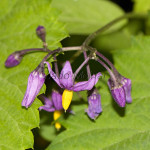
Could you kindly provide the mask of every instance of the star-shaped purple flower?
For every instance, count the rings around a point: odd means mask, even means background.
[[[50,75],[54,80],[61,88],[65,89],[62,96],[62,104],[64,109],[67,110],[71,102],[73,94],[73,91],[76,92],[87,90],[91,90],[98,81],[98,80],[101,75],[101,73],[100,72],[95,75],[92,75],[90,79],[87,81],[79,82],[75,84],[74,79],[74,75],[72,70],[71,65],[69,61],[66,61],[66,62],[62,70],[61,69],[60,77],[59,77],[53,72],[49,63],[48,62],[44,62],[47,64]]]

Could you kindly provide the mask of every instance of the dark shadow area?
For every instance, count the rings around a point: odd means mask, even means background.
[[[78,101],[80,100],[76,101],[72,101],[71,104],[72,105],[80,105],[87,104],[87,102],[83,100],[84,101]]]
[[[131,12],[133,10],[133,6],[134,4],[132,0],[109,0],[115,3],[121,7],[125,12]]]
[[[90,60],[89,62],[91,73],[91,75],[96,74],[96,73],[106,71],[106,69],[96,61],[94,60]],[[60,55],[56,58],[59,60],[62,60],[58,62],[59,70],[60,72],[62,68],[65,62],[65,61],[70,59],[70,55],[71,56],[75,55],[75,53],[78,53],[78,52],[67,52],[69,53],[64,53],[64,55]],[[78,67],[83,63],[84,59],[83,55],[84,54],[80,53],[80,51],[78,56],[73,59],[71,64],[73,72],[75,72]],[[75,81],[79,81],[88,80],[88,75],[86,69],[86,64],[78,74],[75,79],[77,80]],[[101,51],[101,53],[109,59],[112,63],[114,62],[113,59],[112,54],[110,52],[106,51]],[[86,53],[89,54],[89,53],[90,52]]]
[[[112,105],[114,109],[118,114],[120,117],[124,117],[125,116],[126,108],[126,107],[123,108],[118,106],[118,105],[114,100],[112,97]]]

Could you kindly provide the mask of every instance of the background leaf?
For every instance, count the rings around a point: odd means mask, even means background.
[[[144,12],[144,13],[148,11],[149,9],[150,11],[150,1],[148,0],[141,0],[143,1],[139,0],[134,0],[135,4],[134,5],[134,11],[137,12]]]
[[[1,10],[9,10],[4,12],[4,15],[1,14],[0,23],[1,34],[0,39],[0,80],[0,117],[0,149],[4,150],[15,149],[22,150],[33,147],[33,136],[31,130],[32,129],[39,126],[39,116],[38,107],[42,104],[37,98],[30,108],[26,109],[21,107],[21,102],[23,98],[26,89],[28,77],[31,71],[35,69],[38,64],[47,53],[32,53],[24,57],[20,65],[16,67],[8,69],[4,68],[4,63],[9,54],[17,50],[35,47],[42,47],[42,42],[36,37],[35,30],[38,25],[42,25],[46,27],[47,35],[47,41],[49,48],[54,49],[62,45],[58,42],[67,36],[67,34],[64,29],[64,25],[58,21],[58,14],[59,14],[56,10],[51,8],[49,0],[42,0],[44,1],[36,0],[23,0],[21,1],[11,1],[2,2],[2,6],[6,7]],[[9,7],[8,3],[12,3],[15,5],[12,5],[13,9]]]
[[[150,86],[149,83],[150,79],[149,75],[150,71],[149,64],[150,66],[149,58],[150,60],[150,37],[137,37],[139,38],[132,37],[132,45],[130,48],[119,50],[113,51],[114,61],[116,66],[120,73],[126,77],[130,78],[132,81],[132,92],[133,104],[127,104],[126,109],[118,107],[116,103],[112,99],[109,92],[107,85],[106,85],[108,77],[106,75],[97,85],[97,89],[98,87],[101,94],[103,112],[96,121],[91,121],[83,111],[87,108],[87,104],[82,104],[79,109],[74,103],[73,108],[76,114],[73,116],[71,115],[66,119],[62,117],[59,121],[68,129],[55,138],[51,145],[46,150],[59,150],[57,149],[66,150],[76,150],[74,149],[83,150],[83,149],[90,150],[112,150],[123,149],[134,150],[139,149],[146,150],[150,148],[149,140],[150,134],[150,118],[149,120],[150,112],[150,97],[149,90]]]
[[[3,18],[8,14],[9,16],[9,12],[10,13],[17,2],[19,0],[10,0],[12,1],[8,0],[4,0],[6,1],[1,1],[1,5],[0,14],[1,20]]]
[[[74,34],[88,34],[93,32],[104,25],[116,18],[124,14],[123,10],[113,3],[109,1],[103,0],[60,0],[54,0],[53,2],[52,0],[52,5],[54,8],[58,8],[62,13],[60,16],[60,20],[66,23],[66,27],[69,33]],[[123,22],[120,22],[111,28],[111,31],[120,27],[125,23],[125,21],[121,21]]]

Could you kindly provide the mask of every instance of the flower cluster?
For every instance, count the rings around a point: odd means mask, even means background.
[[[102,66],[106,68],[111,78],[108,81],[108,86],[113,98],[120,107],[125,107],[126,102],[131,103],[132,102],[131,95],[131,80],[122,76],[108,59],[99,52],[90,47],[85,47],[83,48],[91,52],[89,56],[87,56],[86,51],[83,52],[85,60],[83,62],[73,74],[73,71],[70,62],[66,61],[60,73],[57,66],[57,60],[54,61],[55,71],[52,68],[50,64],[47,59],[52,56],[55,60],[56,58],[55,54],[63,51],[70,50],[74,49],[82,51],[83,46],[75,47],[59,48],[53,51],[49,50],[47,46],[46,39],[46,31],[43,26],[39,26],[36,30],[37,35],[43,42],[43,48],[33,48],[15,52],[8,57],[5,63],[5,66],[10,68],[18,65],[21,61],[24,55],[28,53],[28,52],[32,52],[36,50],[41,51],[48,52],[48,53],[34,71],[31,72],[28,79],[27,89],[22,102],[22,106],[28,108],[33,102],[37,96],[45,104],[38,109],[40,110],[44,110],[49,112],[53,112],[54,114],[55,125],[56,129],[60,129],[61,127],[60,123],[57,120],[63,112],[63,111],[72,112],[69,107],[71,103],[73,96],[73,92],[87,91],[88,95],[87,96],[88,107],[85,111],[90,118],[95,120],[99,115],[102,111],[101,102],[101,97],[98,91],[95,86],[99,80],[102,75],[99,71],[97,74],[91,75],[89,66],[88,61],[92,59],[99,62]],[[49,98],[44,94],[38,95],[45,81],[46,75],[44,72],[44,65],[47,66],[50,76],[55,82],[58,86],[57,91],[56,89],[49,93]],[[77,75],[84,65],[87,65],[87,72],[89,76],[88,81],[83,81],[76,83],[75,79]],[[108,65],[105,64],[106,61]],[[104,61],[100,60],[103,59]]]

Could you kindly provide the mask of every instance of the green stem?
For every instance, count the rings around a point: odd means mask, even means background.
[[[124,19],[135,18],[144,18],[144,20],[147,16],[143,14],[136,14],[132,13],[128,13],[124,15],[115,19],[109,23],[104,26],[100,28],[99,29],[88,36],[83,43],[83,46],[85,46],[89,45],[94,38],[100,33],[105,31],[111,27],[115,24]]]

